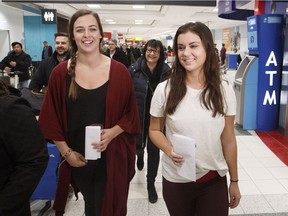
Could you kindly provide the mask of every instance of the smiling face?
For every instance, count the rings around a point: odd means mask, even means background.
[[[148,63],[152,63],[157,64],[158,61],[160,57],[160,48],[153,48],[149,46],[148,45],[145,55],[146,60]]]
[[[70,47],[69,38],[65,36],[57,36],[55,39],[55,49],[58,55],[65,55],[68,51]]]
[[[92,14],[88,14],[80,17],[75,21],[73,28],[73,33],[75,42],[78,48],[78,52],[80,53],[84,53],[96,51],[100,52],[99,46],[101,37],[101,33],[96,19]]]
[[[204,64],[206,60],[206,51],[200,38],[198,35],[192,32],[188,31],[188,32],[181,34],[179,34],[177,41],[178,55],[180,64],[185,68],[186,72],[192,72],[192,73],[196,72],[200,73],[203,69]]]

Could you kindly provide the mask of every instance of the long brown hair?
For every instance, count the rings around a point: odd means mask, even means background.
[[[203,66],[205,82],[205,87],[200,97],[200,101],[204,106],[207,110],[212,110],[214,118],[218,113],[224,116],[224,103],[221,88],[221,79],[219,71],[219,64],[217,61],[216,53],[215,52],[213,38],[210,30],[204,23],[198,22],[192,23],[187,23],[179,27],[175,35],[173,43],[173,47],[175,55],[175,60],[170,71],[169,76],[170,90],[168,96],[166,105],[164,113],[165,115],[169,114],[170,115],[174,113],[178,105],[185,95],[187,90],[186,83],[186,77],[187,75],[184,67],[180,63],[178,53],[178,39],[179,35],[184,33],[191,32],[197,34],[200,38],[205,49],[206,53],[206,60]]]
[[[95,18],[97,22],[101,36],[99,44],[99,52],[100,50],[100,46],[103,36],[103,30],[101,22],[98,14],[92,11],[84,9],[82,9],[73,14],[69,22],[69,38],[71,45],[71,61],[68,69],[68,73],[71,77],[71,83],[69,89],[69,97],[71,97],[71,99],[76,100],[77,98],[77,88],[75,80],[75,75],[76,61],[78,48],[74,39],[73,28],[74,30],[74,25],[77,19],[80,17],[87,15],[93,15]]]

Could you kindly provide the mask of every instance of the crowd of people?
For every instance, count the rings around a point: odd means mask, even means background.
[[[26,163],[36,169],[28,188],[20,191],[22,198],[21,202],[26,203],[24,215],[29,215],[27,204],[46,166],[47,160],[47,150],[44,146],[44,138],[57,146],[62,159],[58,172],[58,185],[54,205],[55,215],[64,215],[70,186],[76,194],[80,192],[84,199],[84,211],[86,216],[123,216],[127,214],[127,203],[130,183],[136,171],[141,173],[145,164],[144,155],[147,151],[147,173],[146,178],[149,203],[155,203],[158,199],[155,183],[160,159],[160,151],[163,151],[162,161],[163,197],[170,215],[174,216],[185,215],[215,215],[228,216],[229,208],[234,208],[238,206],[241,196],[238,185],[237,146],[234,130],[234,120],[236,112],[236,100],[232,86],[219,75],[219,52],[214,43],[211,32],[205,24],[198,22],[184,24],[178,28],[173,43],[173,50],[169,46],[169,52],[173,52],[175,59],[171,67],[166,62],[166,51],[161,41],[154,39],[148,40],[141,50],[135,42],[130,48],[124,43],[118,46],[116,39],[109,39],[107,46],[103,42],[104,37],[101,21],[97,13],[83,9],[74,13],[70,20],[68,33],[55,33],[55,50],[51,56],[46,56],[41,62],[32,78],[28,89],[45,93],[45,97],[38,121],[28,119],[27,135],[33,137],[31,129],[37,131],[37,140],[22,140],[21,148],[26,145],[34,152],[31,160],[39,162],[39,168],[33,163]],[[31,110],[22,97],[19,103],[15,95],[8,100],[3,100],[1,95],[8,99],[10,94],[7,86],[0,82],[0,106],[16,109],[12,119],[22,119],[26,115],[31,116]],[[22,69],[17,61],[25,59],[31,65],[31,57],[23,51],[21,42],[12,43],[13,51],[1,61],[1,68],[8,72]],[[1,192],[8,191],[14,167],[0,175],[0,213],[13,212],[13,205],[1,205],[10,202],[11,196]],[[86,126],[101,125],[100,140],[89,143],[95,151],[100,153],[100,158],[96,160],[87,159],[85,154],[86,136]],[[0,150],[13,143],[12,132],[0,129]],[[6,156],[13,165],[16,153],[9,150]],[[174,139],[176,135],[189,142],[189,147],[183,145]],[[183,176],[178,170],[184,165],[189,168]],[[12,123],[7,116],[0,113],[0,118]],[[22,179],[26,173],[22,172],[17,178]],[[184,152],[179,151],[179,146],[186,148]],[[9,188],[11,194],[18,188]],[[194,178],[186,177],[187,171]],[[23,75],[20,81],[24,81],[27,77]],[[5,128],[1,119],[1,128]],[[193,153],[196,144],[197,151]],[[230,179],[225,176],[229,173]]]

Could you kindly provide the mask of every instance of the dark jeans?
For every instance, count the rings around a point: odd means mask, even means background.
[[[170,216],[208,216],[212,215],[219,216],[228,216],[229,208],[228,192],[226,176],[222,177],[218,176],[218,177],[202,183],[188,182],[190,183],[176,183],[170,182],[163,178],[163,197],[169,212]]]
[[[101,212],[104,194],[106,183],[106,166],[102,163],[97,163],[100,161],[89,161],[87,165],[83,167],[77,168],[72,168],[72,176],[75,183],[79,190],[82,194],[85,202],[85,216],[100,216]]]
[[[155,146],[152,142],[148,136],[147,138],[147,178],[147,183],[154,183],[157,175],[158,171],[160,156],[160,152],[159,148]],[[144,156],[144,152],[145,146],[142,147],[137,145],[137,156]]]

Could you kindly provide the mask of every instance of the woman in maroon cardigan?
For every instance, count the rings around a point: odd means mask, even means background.
[[[100,49],[100,44],[103,37],[103,31],[98,15],[88,10],[80,10],[71,17],[69,26],[70,38],[72,46],[72,56],[70,60],[62,63],[55,67],[50,77],[48,87],[39,118],[40,125],[46,138],[53,141],[57,146],[65,162],[60,166],[58,186],[54,206],[57,215],[63,215],[68,192],[69,184],[72,183],[83,195],[85,202],[85,216],[99,215],[106,216],[119,216],[126,215],[129,184],[135,173],[135,135],[140,132],[140,127],[135,95],[132,80],[125,66],[101,54]],[[85,148],[85,127],[96,123],[104,126],[101,132],[101,141],[93,144],[95,151],[101,152],[101,159],[95,160],[86,160],[84,156]]]

